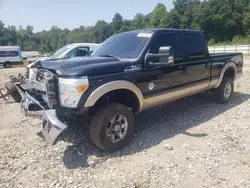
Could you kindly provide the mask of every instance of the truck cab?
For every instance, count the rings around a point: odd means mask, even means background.
[[[26,116],[42,110],[43,118],[43,134],[47,142],[53,144],[61,132],[71,125],[72,121],[68,122],[65,119],[74,117],[90,121],[90,136],[96,146],[106,151],[115,151],[125,146],[134,135],[134,116],[144,110],[204,91],[213,91],[216,102],[223,104],[229,102],[233,94],[234,88],[234,81],[241,75],[243,68],[243,55],[239,53],[217,54],[209,54],[205,39],[200,31],[171,29],[150,29],[146,30],[139,30],[122,33],[113,36],[108,39],[88,57],[43,61],[38,63],[37,80],[17,86],[24,97],[20,107]]]

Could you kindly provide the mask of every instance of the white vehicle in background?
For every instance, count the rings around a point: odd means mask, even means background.
[[[5,68],[11,68],[13,64],[14,65],[21,65],[23,64],[23,60],[21,52],[21,48],[18,46],[0,46],[0,65],[1,65]]]
[[[100,46],[100,44],[90,43],[72,43],[74,44],[69,44],[63,47],[57,51],[52,55],[49,57],[45,57],[39,58],[37,59],[27,66],[27,78],[30,79],[35,79],[37,70],[35,67],[36,63],[43,60],[61,59],[77,57],[81,57],[88,56],[95,50]]]

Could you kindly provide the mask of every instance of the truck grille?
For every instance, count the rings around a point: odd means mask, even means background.
[[[49,107],[52,108],[56,106],[57,106],[57,102],[56,91],[57,93],[56,87],[57,81],[53,73],[47,70],[42,69],[42,70],[39,71],[37,75],[37,81],[41,82],[45,84],[46,84],[46,95],[45,99],[48,103]]]
[[[47,81],[46,85],[47,91],[48,101],[51,108],[55,107],[57,104],[56,89],[56,81],[53,77],[53,79]]]

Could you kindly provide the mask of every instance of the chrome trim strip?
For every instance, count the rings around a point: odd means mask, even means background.
[[[113,81],[105,84],[99,87],[90,94],[92,95],[90,95],[85,103],[84,107],[89,107],[94,106],[94,105],[100,97],[101,97],[105,94],[111,91],[122,89],[125,89],[129,90],[134,93],[137,97],[139,102],[139,113],[143,108],[143,96],[140,90],[136,85],[131,82],[122,80],[118,80],[120,81]]]
[[[201,92],[206,90],[207,88],[208,90],[209,81],[204,81],[204,82],[193,84],[190,86],[183,87],[175,89],[170,90],[164,93],[165,94],[156,95],[152,97],[144,99],[144,106],[143,110],[156,106],[169,102],[185,97]]]
[[[20,84],[20,87],[24,89],[24,90],[35,89],[37,90],[46,92],[47,91],[46,86],[46,84],[45,83],[41,83],[33,80],[29,80],[27,79],[24,84]]]
[[[236,77],[237,79],[237,68],[235,64],[231,62],[230,62],[226,64],[223,68],[220,74],[219,80],[218,81],[214,88],[215,88],[219,87],[223,79],[225,73],[229,68],[233,68],[234,72],[234,76],[233,79],[234,81]]]

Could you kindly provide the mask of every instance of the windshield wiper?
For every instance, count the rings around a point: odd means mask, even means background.
[[[118,57],[112,55],[106,54],[104,55],[97,55],[100,57],[110,57],[114,58],[119,59]]]

